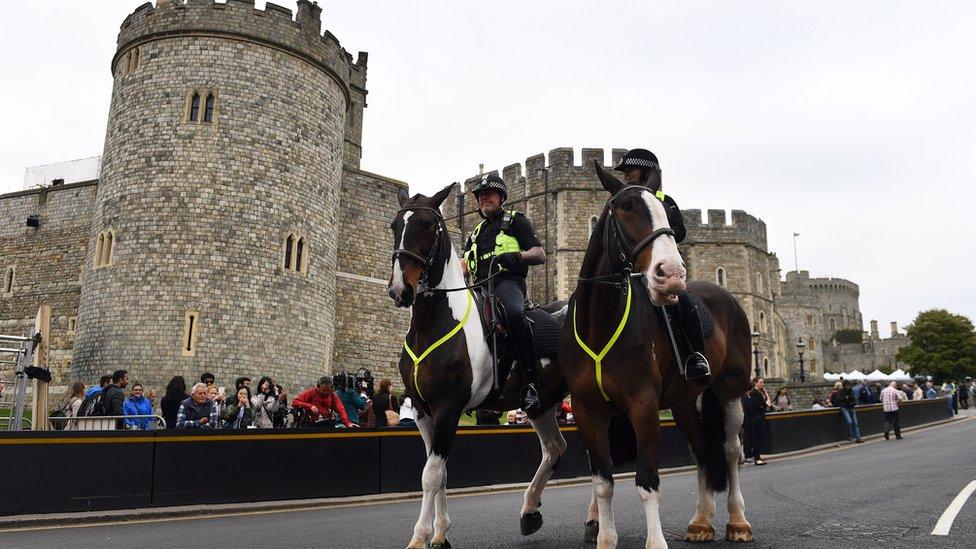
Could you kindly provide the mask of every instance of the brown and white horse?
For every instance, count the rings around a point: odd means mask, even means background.
[[[612,195],[591,237],[560,341],[560,365],[570,386],[576,422],[589,453],[594,488],[584,535],[601,549],[616,547],[617,537],[611,502],[614,489],[609,422],[620,413],[626,416],[636,433],[636,486],[645,508],[647,524],[646,548],[667,548],[660,523],[658,457],[660,438],[659,410],[670,408],[679,427],[685,433],[698,466],[699,485],[697,511],[687,527],[687,541],[711,541],[716,533],[711,524],[715,511],[714,492],[729,488],[728,503],[730,515],[725,538],[734,541],[752,540],[751,524],[745,519],[738,477],[741,447],[737,434],[744,418],[739,398],[749,386],[750,334],[748,318],[734,298],[723,288],[706,282],[689,282],[687,289],[701,298],[714,320],[714,333],[706,342],[705,353],[712,367],[712,381],[706,390],[672,371],[673,352],[658,307],[676,302],[676,295],[686,291],[686,273],[662,203],[649,188],[624,184],[596,164],[603,187]],[[699,418],[695,401],[701,396],[702,414]]]
[[[511,375],[500,398],[486,402],[493,384],[492,359],[478,311],[469,289],[445,291],[465,287],[465,282],[458,256],[451,243],[446,225],[439,209],[454,184],[429,197],[418,194],[411,198],[405,188],[400,189],[397,196],[400,208],[391,224],[394,240],[393,265],[387,291],[397,307],[412,307],[411,323],[398,367],[406,390],[419,412],[417,424],[427,450],[427,459],[422,475],[423,496],[420,513],[408,549],[423,549],[429,541],[431,547],[450,547],[445,534],[450,526],[446,494],[447,477],[446,464],[461,414],[477,407],[499,410],[517,409],[519,382]],[[529,414],[531,424],[538,434],[542,448],[542,460],[530,485],[526,490],[520,516],[521,532],[527,536],[542,526],[541,493],[566,445],[555,418],[555,409],[568,391],[555,360],[544,367],[541,411]]]

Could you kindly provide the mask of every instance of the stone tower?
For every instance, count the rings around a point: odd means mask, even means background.
[[[81,295],[72,374],[85,380],[121,367],[138,371],[141,379],[161,388],[171,375],[185,375],[190,383],[203,371],[215,372],[221,385],[243,372],[268,373],[288,385],[308,382],[329,369],[336,330],[336,274],[340,186],[344,166],[358,168],[366,67],[365,53],[354,62],[331,33],[321,33],[321,7],[299,0],[297,15],[270,2],[262,12],[250,1],[158,0],[157,5],[143,4],[123,21],[111,67],[114,85]]]

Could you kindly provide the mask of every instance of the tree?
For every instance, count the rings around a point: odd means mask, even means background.
[[[838,343],[847,344],[855,343],[859,344],[863,342],[863,332],[858,329],[841,329],[836,332],[833,337]]]
[[[932,375],[936,383],[950,379],[959,380],[966,376],[976,375],[976,331],[971,320],[961,315],[957,315],[941,309],[920,312],[913,323],[906,328],[910,344],[900,349],[897,355],[897,360],[908,364],[913,372]]]

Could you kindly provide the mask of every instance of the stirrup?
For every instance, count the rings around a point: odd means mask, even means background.
[[[521,389],[521,402],[523,412],[541,406],[541,401],[538,391],[534,383],[528,383]]]
[[[702,353],[696,352],[688,356],[685,362],[685,378],[690,381],[693,380],[708,380],[710,376],[710,368],[707,360]]]

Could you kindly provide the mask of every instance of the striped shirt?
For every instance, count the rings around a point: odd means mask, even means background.
[[[884,412],[894,412],[899,410],[899,401],[908,399],[906,394],[892,387],[887,387],[881,391],[881,399]]]

